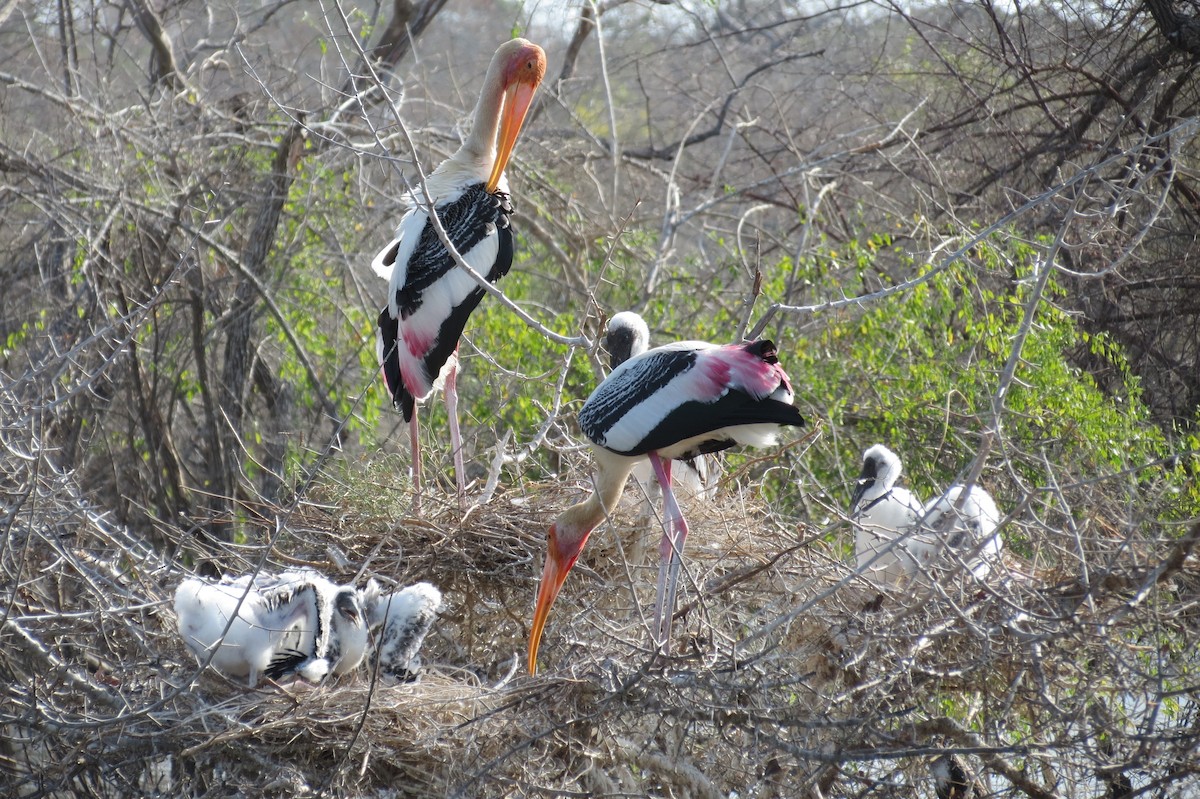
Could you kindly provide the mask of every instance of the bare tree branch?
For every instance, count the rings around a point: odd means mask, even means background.
[[[162,22],[157,13],[147,0],[126,0],[126,6],[133,15],[138,27],[152,48],[152,56],[149,67],[151,84],[162,84],[168,88],[176,91],[184,87],[185,82],[176,59],[173,42],[163,27]]]

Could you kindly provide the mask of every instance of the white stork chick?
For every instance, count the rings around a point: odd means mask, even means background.
[[[267,672],[280,655],[307,636],[322,637],[322,620],[317,587],[309,580],[279,582],[276,578],[265,590],[247,578],[233,581],[212,582],[197,578],[187,578],[176,589],[175,607],[179,632],[185,643],[202,663],[213,652],[210,664],[217,670],[234,677],[246,677],[251,688],[257,684],[259,675]]]
[[[998,561],[1003,544],[1001,536],[996,531],[1002,517],[993,498],[980,486],[973,484],[968,492],[965,485],[954,484],[943,495],[930,500],[925,506],[922,527],[932,531],[941,544],[936,566],[952,571],[962,568],[968,569],[976,579],[982,580],[988,576],[994,564]],[[922,565],[933,565],[927,560]]]
[[[377,589],[367,608],[370,627],[381,628],[376,649],[379,671],[382,676],[401,682],[414,682],[421,665],[419,651],[442,605],[442,593],[432,584],[423,582],[412,585],[392,594],[382,594]]]
[[[367,651],[369,640],[368,619],[358,591],[352,586],[340,586],[333,597],[332,623],[328,649],[326,656],[330,663],[332,672],[339,676],[351,672],[361,664]]]
[[[860,572],[879,585],[895,585],[918,572],[919,564],[927,562],[934,549],[933,541],[913,535],[923,513],[922,504],[910,491],[895,485],[902,471],[901,459],[884,445],[876,444],[864,451],[862,471],[857,479],[850,505],[850,515],[855,527],[855,543],[857,566]]]
[[[611,370],[633,357],[639,355],[648,349],[650,336],[648,326],[641,316],[632,311],[622,311],[612,316],[607,325],[603,344],[609,355],[609,366]]]
[[[640,315],[631,311],[622,311],[611,317],[607,325],[603,346],[609,354],[609,369],[615,369],[626,361],[643,353],[649,348],[650,334],[648,325]],[[691,497],[704,501],[715,500],[719,475],[710,459],[702,454],[695,457],[675,461],[676,470],[673,474],[673,486],[682,497]],[[653,515],[653,506],[661,496],[661,490],[650,462],[646,460],[638,463],[634,468],[632,474],[640,486],[647,504],[642,507],[646,515]]]
[[[251,584],[267,602],[277,601],[272,597],[286,597],[292,593],[311,590],[316,605],[306,623],[292,625],[281,637],[269,667],[263,672],[269,679],[277,680],[294,675],[312,683],[319,683],[329,674],[331,664],[327,654],[333,631],[333,599],[338,586],[314,569],[304,568],[284,571],[278,574],[261,572],[254,577],[244,576],[228,581],[235,585]]]
[[[368,621],[361,593],[351,585],[337,585],[310,569],[297,572],[286,572],[279,577],[284,580],[306,578],[316,587],[322,635],[304,631],[288,636],[266,674],[273,679],[279,679],[290,674],[296,674],[311,682],[319,682],[331,672],[339,676],[349,673],[359,666],[366,654],[369,638]]]

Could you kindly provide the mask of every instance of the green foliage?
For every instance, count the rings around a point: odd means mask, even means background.
[[[9,333],[5,338],[3,347],[0,351],[0,356],[6,361],[12,358],[29,345],[30,342],[44,331],[47,317],[46,309],[39,309],[34,320],[30,321],[24,321],[19,328]]]
[[[369,445],[375,441],[386,401],[381,402],[370,392],[362,399],[364,384],[354,382],[360,377],[373,375],[378,369],[374,344],[375,310],[347,301],[345,263],[330,254],[330,241],[343,241],[354,228],[359,210],[350,187],[354,176],[313,160],[302,160],[283,212],[280,231],[268,260],[278,271],[275,300],[292,335],[296,337],[340,417],[347,420],[345,433],[359,436],[361,443]],[[305,408],[316,409],[322,401],[287,334],[274,315],[264,316],[265,331],[277,342],[278,377],[295,388],[296,400]],[[320,216],[307,213],[314,204],[323,208]]]
[[[565,348],[546,339],[500,303],[485,299],[470,319],[465,335],[471,346],[461,346],[460,396],[464,428],[473,426],[498,434],[507,429],[514,431],[517,445],[528,444],[553,409],[548,404],[561,377]],[[507,296],[520,303],[549,328],[571,334],[577,321],[573,313],[554,314],[547,312],[538,313],[529,299],[539,293],[539,280],[515,269],[504,280],[503,287]],[[577,352],[572,360],[564,385],[564,402],[585,398],[596,384],[596,378],[586,357]],[[430,407],[433,423],[444,425],[443,409]]]
[[[1038,251],[1014,237],[1003,237],[975,248],[971,254],[918,286],[861,307],[828,312],[801,331],[793,316],[768,333],[778,342],[797,391],[798,403],[825,419],[836,433],[827,439],[836,446],[815,468],[835,484],[837,475],[856,470],[862,448],[878,441],[896,448],[904,458],[909,482],[925,497],[949,484],[974,457],[982,432],[993,423],[992,402],[1028,303]],[[1034,487],[1048,485],[1042,453],[1054,464],[1068,464],[1080,477],[1112,474],[1153,464],[1172,452],[1172,443],[1150,422],[1138,383],[1121,348],[1108,336],[1084,334],[1054,302],[1064,291],[1051,277],[1001,411],[1002,444],[993,455],[1009,459],[1017,476]],[[876,236],[816,254],[795,269],[783,262],[763,288],[768,298],[780,295],[789,276],[798,275],[821,296],[839,296],[849,275],[861,281],[882,252],[898,257],[886,236]],[[1071,363],[1069,353],[1084,345],[1122,376],[1121,391],[1108,396],[1089,375]],[[905,272],[919,277],[931,268],[900,256]],[[985,472],[984,483],[1004,494],[1005,482]],[[1195,513],[1196,496],[1187,504]]]

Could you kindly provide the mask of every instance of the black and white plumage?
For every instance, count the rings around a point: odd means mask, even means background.
[[[1002,538],[997,531],[1001,518],[997,505],[989,493],[977,485],[970,486],[969,492],[964,485],[954,484],[943,495],[930,500],[925,506],[922,527],[933,532],[940,545],[936,564],[927,564],[950,570],[966,569],[977,579],[981,580],[987,577],[998,560],[1003,546]]]
[[[913,535],[925,510],[919,499],[908,490],[895,485],[902,472],[902,463],[896,454],[882,444],[875,444],[864,451],[862,471],[856,480],[850,504],[850,515],[855,527],[855,545],[857,566],[861,573],[879,585],[897,584],[917,573],[921,565],[928,562],[936,548],[930,538]]]
[[[260,675],[274,672],[280,661],[291,660],[295,653],[323,648],[328,640],[330,617],[321,576],[307,572],[291,572],[278,575],[261,575],[214,582],[197,578],[184,579],[175,592],[175,607],[179,632],[185,643],[202,662],[215,650],[210,663],[217,670],[234,677],[246,677],[250,686],[256,685]],[[319,681],[328,672],[328,663],[315,657],[304,657],[294,661],[294,669],[308,680]]]
[[[322,577],[318,582],[318,595],[322,617],[328,617],[328,633],[325,637],[308,636],[295,641],[281,650],[266,673],[268,677],[276,680],[292,674],[298,674],[311,682],[318,682],[330,673],[340,676],[349,673],[359,666],[366,654],[369,638],[368,622],[359,593],[352,585],[336,585]]]
[[[603,345],[610,355],[609,366],[613,370],[632,357],[640,355],[649,348],[650,334],[648,325],[639,314],[629,311],[623,311],[614,315],[608,322]],[[673,485],[684,496],[709,501],[715,498],[719,476],[712,460],[702,454],[692,458],[675,461],[672,479]],[[641,461],[634,467],[633,474],[649,504],[648,511],[653,513],[653,504],[661,494],[661,489],[656,479],[650,461]]]
[[[421,582],[390,594],[383,594],[376,587],[374,596],[367,605],[370,627],[378,630],[375,651],[381,676],[401,682],[414,682],[421,666],[420,649],[442,606],[442,593],[432,584]]]
[[[455,385],[457,347],[468,318],[486,292],[464,269],[460,269],[436,232],[425,197],[431,197],[439,220],[456,250],[473,270],[493,283],[509,271],[513,258],[512,207],[504,171],[537,88],[546,70],[545,54],[540,47],[521,38],[501,44],[490,63],[475,111],[471,132],[459,149],[427,176],[422,190],[414,190],[406,199],[409,205],[392,240],[375,258],[371,268],[388,282],[388,302],[378,316],[378,357],[392,401],[409,423],[412,446],[414,489],[419,500],[420,462],[415,406],[444,381],[460,501],[465,491]]]
[[[977,779],[970,773],[957,755],[947,754],[935,758],[929,768],[934,779],[936,796],[940,799],[982,799],[985,795],[984,789]]]
[[[693,340],[654,348],[617,366],[589,397],[577,416],[581,429],[591,442],[597,469],[592,496],[562,513],[549,530],[547,553],[531,628],[528,661],[529,672],[535,673],[540,639],[552,605],[592,531],[618,503],[631,470],[642,458],[650,459],[664,495],[663,534],[653,636],[658,649],[668,650],[675,595],[687,526],[671,487],[671,460],[719,451],[737,445],[764,447],[774,443],[781,426],[802,426],[805,420],[791,402],[795,398],[772,341],[760,341],[722,346]]]
[[[582,431],[600,449],[634,460],[653,453],[670,460],[721,451],[737,445],[760,446],[774,441],[781,425],[803,425],[799,412],[791,404],[793,394],[772,342],[766,340],[725,346],[689,340],[656,347],[619,365],[593,392],[577,416]]]
[[[377,346],[385,381],[406,422],[413,416],[416,401],[425,399],[439,384],[446,371],[455,367],[452,359],[468,317],[486,293],[467,273],[459,269],[442,243],[426,213],[416,206],[403,217],[396,239],[376,257],[374,266],[378,274],[389,278],[389,304],[379,315]],[[426,180],[432,194],[452,197],[435,208],[451,242],[470,266],[493,283],[508,273],[513,259],[513,234],[509,223],[513,210],[504,180],[495,194],[487,191],[483,182],[470,182],[463,186],[450,175],[436,171]],[[442,188],[435,184],[443,177],[450,186]]]

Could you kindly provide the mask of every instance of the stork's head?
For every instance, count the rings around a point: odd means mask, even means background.
[[[547,552],[531,627],[528,655],[528,668],[531,675],[536,673],[539,644],[550,610],[562,587],[568,574],[580,555],[590,533],[600,519],[586,515],[588,503],[582,503],[565,511],[549,529]]]
[[[486,186],[487,192],[494,192],[506,167],[537,88],[544,77],[546,69],[545,54],[541,47],[524,39],[516,38],[500,46],[494,55],[489,75],[497,74],[498,85],[494,89],[503,93],[503,107],[496,144],[497,152]],[[493,90],[491,85],[484,90]]]
[[[614,369],[629,359],[646,351],[649,341],[649,331],[646,322],[636,313],[629,311],[623,311],[614,315],[608,322],[604,344],[610,356],[610,369]]]
[[[360,628],[365,624],[364,612],[359,593],[354,587],[347,586],[338,590],[334,602],[334,607],[339,617],[347,623]]]
[[[855,482],[855,486],[851,499],[850,507],[852,514],[862,502],[871,502],[891,490],[899,477],[902,469],[901,461],[895,453],[881,444],[876,444],[866,450],[863,456],[863,468]]]

